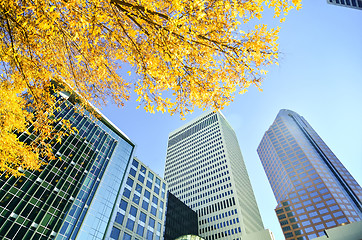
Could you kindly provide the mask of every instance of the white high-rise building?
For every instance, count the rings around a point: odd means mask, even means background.
[[[207,240],[222,239],[240,239],[249,234],[259,232],[265,232],[262,221],[252,188],[235,133],[223,115],[219,112],[208,112],[169,134],[165,171],[165,179],[169,185],[169,190],[178,198],[198,213],[199,225],[199,235]]]

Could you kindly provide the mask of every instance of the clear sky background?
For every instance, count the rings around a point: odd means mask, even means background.
[[[263,92],[259,92],[256,88],[251,87],[245,95],[237,95],[234,102],[222,111],[236,133],[239,143],[249,174],[265,227],[271,230],[277,240],[284,238],[274,211],[277,204],[256,151],[262,137],[274,120],[279,110],[284,108],[292,110],[303,116],[311,125],[360,184],[362,184],[362,11],[354,9],[326,4],[326,0],[304,0],[302,9],[298,11],[292,10],[281,27],[279,43],[281,53],[280,66],[272,66],[262,85]],[[137,104],[134,97],[121,109],[111,105],[100,110],[115,124],[137,145],[135,155],[158,174],[163,177],[168,134],[172,131],[201,114],[201,110],[197,110],[192,114],[187,116],[185,121],[181,121],[179,117],[160,113],[152,114],[147,113],[141,108],[136,110]],[[265,17],[261,22],[272,26],[276,23],[271,17]]]

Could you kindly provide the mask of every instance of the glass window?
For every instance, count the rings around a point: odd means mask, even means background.
[[[130,174],[134,177],[136,176],[136,169],[135,171],[132,167],[130,170]]]
[[[153,196],[152,201],[154,203],[157,205],[158,203],[158,198],[155,196]]]
[[[324,229],[324,225],[322,224],[320,224],[314,227],[318,230]]]
[[[134,225],[134,221],[130,219],[127,219],[126,228],[130,230],[131,231],[133,231]]]
[[[146,222],[146,219],[147,215],[145,213],[141,212],[140,213],[139,220],[144,223]]]
[[[156,177],[156,179],[155,183],[160,186],[161,182],[161,180],[160,179]]]
[[[154,188],[154,192],[157,194],[159,194],[159,188],[155,186]]]
[[[345,218],[340,218],[342,219],[337,219],[338,224],[346,223],[347,221],[347,219]]]
[[[131,191],[129,189],[125,188],[124,191],[123,195],[128,198],[130,197]]]
[[[139,181],[143,183],[144,183],[144,179],[145,179],[143,175],[139,175],[138,178]]]
[[[151,206],[151,215],[152,213],[155,217],[157,213],[157,209],[153,206]]]
[[[146,172],[146,168],[145,167],[141,165],[141,167],[140,171],[145,174]]]
[[[127,185],[131,187],[133,186],[134,181],[130,178],[128,178],[126,182]]]
[[[112,229],[110,237],[113,239],[118,239],[120,232],[120,230],[114,227],[112,227]]]
[[[148,173],[148,177],[152,182],[154,178],[154,174],[150,172]]]
[[[315,207],[320,208],[325,206],[325,204],[323,203],[319,203],[315,205],[317,206]]]
[[[328,210],[326,209],[322,209],[318,211],[320,212],[318,213],[323,214],[328,212]]]
[[[147,211],[148,211],[148,207],[149,203],[144,200],[143,200],[142,204],[142,208]]]
[[[133,206],[131,206],[130,212],[129,212],[131,216],[132,216],[136,217],[137,213],[137,208],[136,208]]]
[[[138,161],[134,160],[133,160],[132,165],[136,167],[137,169],[139,164]]]
[[[155,227],[155,220],[154,219],[150,217],[149,220],[149,226],[153,228]]]
[[[126,233],[124,233],[123,240],[131,240],[131,235],[130,235]]]
[[[144,193],[144,197],[148,199],[150,199],[150,192],[147,190],[145,190]]]
[[[327,227],[331,227],[336,225],[337,224],[333,221],[328,222],[326,223]]]
[[[305,226],[306,226],[311,224],[309,220],[302,222],[302,225]]]
[[[141,194],[142,192],[142,186],[138,184],[137,183],[135,190],[139,193]]]
[[[139,204],[140,198],[140,197],[135,194],[133,196],[133,202],[137,204]]]
[[[120,205],[119,205],[122,210],[126,211],[128,203],[122,199]]]
[[[124,215],[118,212],[117,213],[115,221],[116,222],[121,225],[123,224]]]
[[[153,232],[149,230],[147,231],[147,235],[146,239],[148,240],[152,240],[153,238]]]
[[[144,227],[139,224],[138,224],[136,233],[141,236],[143,237],[144,231]]]
[[[150,189],[152,189],[152,182],[148,180],[147,181],[146,186]]]
[[[331,205],[335,203],[335,201],[336,200],[332,199],[327,201],[326,202],[327,205]]]

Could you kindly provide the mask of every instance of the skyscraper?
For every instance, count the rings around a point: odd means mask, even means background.
[[[99,112],[98,118],[92,117],[86,110],[83,116],[74,109],[75,102],[73,97],[61,92],[58,101],[59,110],[55,113],[55,117],[69,119],[73,126],[77,128],[79,132],[62,138],[62,143],[57,143],[54,139],[52,147],[55,154],[63,160],[50,161],[41,171],[24,171],[24,176],[17,178],[12,177],[6,178],[4,173],[0,176],[0,239],[103,239],[107,231],[110,218],[123,180],[124,174],[133,152],[134,144],[115,126]],[[19,140],[29,143],[35,139],[36,135],[31,133],[31,127],[29,127],[30,134],[26,132],[20,134]],[[61,121],[55,127],[55,131],[61,129]]]
[[[199,235],[208,240],[213,239],[240,239],[243,235],[264,230],[262,221],[238,143],[235,133],[224,117],[220,112],[208,112],[169,134],[165,171],[165,179],[169,185],[169,191],[191,208],[197,212],[198,216]]]
[[[303,117],[292,111],[283,109],[278,114],[274,122],[265,133],[257,150],[278,204],[275,210],[286,239],[311,239],[325,234],[324,229],[331,228],[339,225],[361,220],[362,214],[361,202],[362,198],[362,189],[343,165]]]
[[[362,0],[327,0],[327,3],[335,5],[348,7],[362,10]]]

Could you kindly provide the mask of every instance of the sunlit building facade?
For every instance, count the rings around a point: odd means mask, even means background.
[[[282,109],[273,123],[264,135],[257,150],[259,156],[273,191],[278,204],[275,210],[286,239],[311,239],[325,235],[324,230],[356,221],[361,221],[362,213],[361,203],[362,197],[362,189],[352,176],[303,117],[292,111]]]
[[[112,219],[113,226],[110,235],[110,239],[134,240],[135,239],[158,240],[163,239],[166,204],[166,195],[167,189],[166,182],[149,168],[136,158],[134,158],[126,178],[125,184],[119,205],[117,206],[115,215]]]
[[[73,126],[77,128],[79,132],[63,138],[61,143],[53,141],[53,152],[63,160],[50,161],[41,171],[24,171],[24,176],[17,178],[5,178],[5,173],[1,174],[0,183],[0,239],[9,239],[103,239],[107,234],[109,227],[108,223],[118,196],[119,190],[122,184],[123,178],[134,149],[134,144],[122,132],[100,113],[96,117],[91,117],[87,111],[82,115],[74,109],[75,101],[73,95],[62,93],[57,97],[59,109],[55,114],[56,118],[62,117],[70,120]],[[18,138],[22,141],[30,144],[37,136],[23,132]],[[60,121],[55,127],[55,132],[62,128]]]
[[[220,112],[208,112],[169,134],[165,171],[165,179],[168,184],[170,192],[187,205],[197,212],[199,222],[198,227],[200,236],[208,240],[215,239],[241,239],[243,235],[259,231],[264,229],[252,188],[235,133],[224,117]]]

